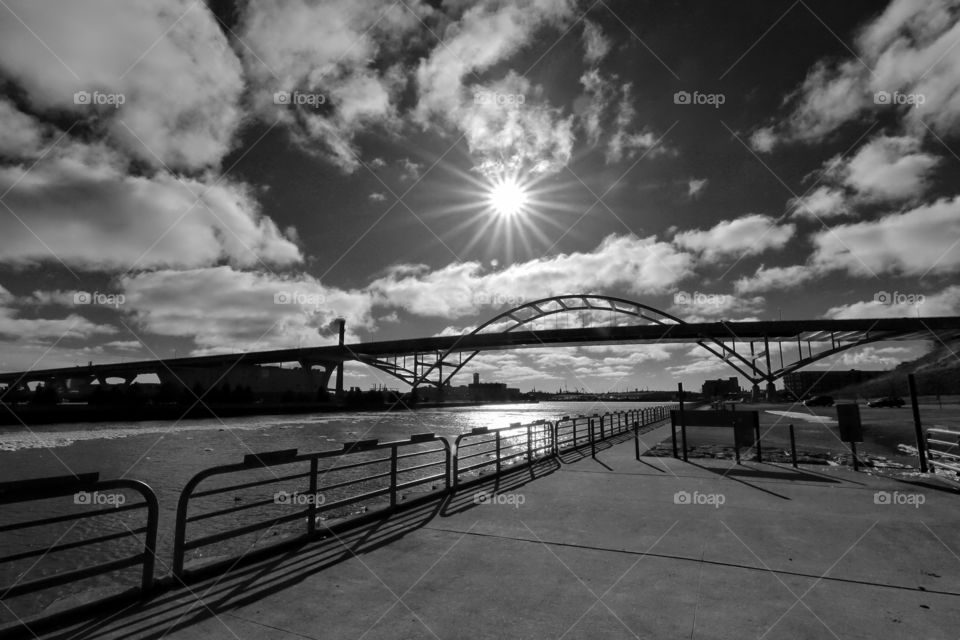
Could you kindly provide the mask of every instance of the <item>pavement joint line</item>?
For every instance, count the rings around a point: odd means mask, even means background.
[[[260,621],[242,616],[232,612],[226,612],[224,615],[241,621],[261,627],[278,631],[308,640],[321,640],[321,636],[308,635],[286,628],[268,624]]]
[[[863,586],[945,596],[960,597],[960,592],[949,591],[873,582],[855,579],[829,576],[777,569],[768,569],[761,566],[754,566],[714,560],[701,559],[698,557],[620,549],[557,541],[540,540],[489,533],[471,531],[467,535],[479,537],[499,539],[532,544],[553,546],[628,555],[648,556],[668,560],[677,560],[730,568],[804,578],[816,580],[854,584]],[[437,532],[461,535],[463,531],[425,525],[424,529]]]

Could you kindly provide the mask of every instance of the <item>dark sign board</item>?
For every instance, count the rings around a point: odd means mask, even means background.
[[[841,440],[844,442],[863,442],[859,407],[857,404],[838,404],[836,406]]]
[[[734,429],[735,447],[740,448],[749,448],[755,446],[757,430],[759,425],[759,411],[734,411],[696,410],[696,411],[683,411],[683,423],[685,427],[725,427]],[[680,410],[671,410],[671,419],[674,426],[681,425]]]

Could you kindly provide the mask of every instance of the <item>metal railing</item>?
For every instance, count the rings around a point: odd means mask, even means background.
[[[0,598],[7,600],[48,590],[140,565],[139,586],[122,593],[104,597],[62,610],[53,616],[43,617],[46,624],[106,603],[142,597],[153,588],[159,511],[156,493],[145,483],[130,479],[100,480],[98,471],[72,476],[53,477],[0,483],[0,506],[70,497],[75,510],[59,504],[55,509],[57,515],[28,519],[0,525],[0,534],[70,523],[68,528],[50,545],[0,556],[0,565],[14,564],[19,561],[32,561],[31,570],[45,558],[53,558],[62,551],[75,551],[92,546],[134,541],[140,550],[136,553],[26,581],[18,580],[9,585],[0,586]],[[126,514],[146,508],[146,524],[134,528],[122,523],[123,530],[69,542],[61,542],[81,520]],[[134,491],[142,497],[142,501],[129,503],[123,491]],[[44,536],[36,532],[21,539],[28,543]]]
[[[938,428],[928,428],[925,435],[927,460],[931,471],[936,467],[950,470],[956,473],[960,473],[960,431]]]
[[[455,440],[454,449],[452,481],[454,488],[464,483],[461,477],[471,473],[478,477],[492,466],[495,474],[500,475],[506,467],[518,464],[528,464],[537,459],[553,456],[555,452],[554,423],[544,420],[525,424],[516,423],[500,428],[475,428],[470,432],[459,435]]]
[[[258,556],[270,547],[315,535],[326,514],[332,514],[335,520],[323,526],[341,526],[356,519],[383,514],[395,509],[407,496],[401,493],[429,483],[435,484],[417,500],[449,491],[451,451],[447,441],[431,433],[414,435],[407,440],[382,443],[375,439],[344,443],[341,449],[299,455],[296,449],[247,455],[241,463],[208,468],[192,477],[179,496],[174,539],[173,575],[185,578],[186,552],[193,551],[199,556],[201,549],[246,536],[255,538],[243,556]],[[204,522],[205,535],[190,540],[187,536],[188,524]],[[237,559],[228,549],[214,562],[206,570]],[[269,534],[274,537],[279,533],[288,533],[276,543],[260,546]],[[226,481],[198,492],[198,486],[215,478]],[[191,515],[190,507],[202,502],[209,508]],[[255,499],[249,500],[239,490],[255,490]],[[373,502],[373,510],[366,506],[356,507],[365,502]],[[443,483],[443,489],[437,491],[435,483]],[[279,474],[274,471],[279,467],[288,467]],[[439,465],[443,468],[437,473],[430,472]],[[290,525],[285,532],[281,525]]]
[[[365,440],[345,443],[338,449],[302,454],[293,449],[246,455],[240,463],[210,467],[194,475],[181,491],[177,506],[173,545],[172,580],[163,579],[166,586],[276,551],[307,538],[332,533],[448,493],[488,472],[497,474],[588,445],[595,454],[597,442],[640,428],[669,418],[668,405],[601,415],[545,420],[499,428],[479,428],[458,436],[453,445],[432,433],[414,435],[406,440],[384,442]],[[55,625],[86,610],[125,598],[140,598],[156,590],[155,570],[159,509],[156,493],[145,483],[130,479],[100,480],[98,472],[74,476],[0,483],[0,505],[109,491],[133,490],[143,496],[143,502],[120,504],[73,513],[63,513],[10,524],[0,522],[0,534],[146,508],[146,525],[78,541],[66,542],[0,557],[0,565],[132,537],[144,544],[138,553],[0,588],[3,600],[47,590],[141,564],[140,584],[135,590],[89,602],[42,618],[45,624]],[[206,562],[187,567],[189,553]],[[99,502],[92,499],[87,503],[97,508]]]

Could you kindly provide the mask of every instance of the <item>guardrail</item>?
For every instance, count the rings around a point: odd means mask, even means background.
[[[87,547],[133,540],[141,550],[137,553],[26,581],[16,580],[13,584],[0,586],[0,598],[8,601],[16,597],[33,594],[134,566],[141,565],[139,585],[125,592],[82,603],[42,618],[42,624],[46,626],[104,604],[137,599],[148,593],[153,586],[159,511],[158,500],[153,490],[143,482],[130,479],[99,480],[99,472],[71,476],[53,477],[0,483],[0,505],[42,501],[71,496],[77,509],[73,512],[62,506],[56,509],[57,515],[0,524],[0,534],[61,524],[72,523],[51,545],[8,554],[0,558],[0,565],[32,559],[31,571],[42,560],[64,551],[74,551]],[[80,520],[123,514],[146,508],[146,522],[144,526],[131,528],[124,523],[121,531],[69,542],[61,542]],[[40,629],[40,624],[33,620],[21,623],[20,632]],[[137,492],[144,500],[128,504],[124,490]],[[25,542],[34,541],[38,533],[22,537]],[[8,508],[4,515],[12,513]]]
[[[491,428],[481,427],[460,435],[455,439],[452,478],[454,488],[466,483],[460,478],[467,474],[476,473],[477,477],[493,465],[495,474],[500,475],[505,467],[521,463],[530,463],[537,459],[555,455],[554,423],[542,420],[527,424],[514,423],[507,427]]]
[[[173,543],[172,575],[176,580],[164,579],[166,586],[265,555],[310,537],[338,531],[448,493],[454,488],[472,482],[467,475],[503,471],[589,445],[594,453],[597,442],[633,430],[636,439],[639,428],[668,418],[670,406],[511,425],[503,428],[478,428],[455,438],[455,452],[448,441],[431,433],[414,435],[406,440],[387,442],[364,440],[344,443],[340,449],[302,454],[293,449],[246,455],[239,463],[208,468],[191,477],[179,495]],[[143,496],[143,502],[117,504],[75,513],[63,513],[10,524],[0,522],[0,534],[146,508],[146,525],[77,541],[66,542],[0,557],[0,565],[115,541],[124,537],[143,538],[142,552],[0,588],[3,600],[36,593],[141,564],[140,585],[123,593],[92,601],[42,617],[42,623],[29,622],[34,629],[56,625],[89,610],[124,600],[141,598],[156,590],[155,569],[159,506],[155,492],[143,482],[128,479],[100,480],[98,472],[83,475],[0,483],[0,505],[110,491],[132,490]],[[24,625],[3,628],[4,633],[26,633],[31,630]],[[190,551],[202,562],[187,566]],[[196,538],[188,534],[196,525],[204,529]],[[86,504],[97,507],[102,502],[92,498]]]
[[[936,466],[954,471],[960,475],[960,431],[938,428],[928,428],[925,435],[928,464],[931,470]]]
[[[409,505],[449,490],[451,455],[449,442],[430,433],[414,435],[407,440],[382,443],[375,439],[344,443],[341,449],[300,455],[295,449],[247,455],[241,463],[208,468],[193,476],[179,496],[174,539],[173,575],[184,580],[186,554],[245,536],[253,538],[242,557],[258,557],[278,544],[287,544],[317,533],[318,526],[328,513],[334,516],[334,521],[322,523],[329,528],[339,528],[360,518],[383,514],[395,509],[407,496],[401,492],[429,483],[443,483],[443,490],[431,489]],[[201,521],[206,531],[217,530],[194,539],[187,539],[187,525]],[[206,572],[237,560],[233,553],[226,559],[214,549],[219,559],[201,568]],[[277,542],[265,546],[260,543],[270,534],[288,533]],[[207,510],[191,515],[190,507],[200,502],[213,503]],[[214,478],[227,480],[198,492],[199,485]],[[292,525],[289,531],[277,530],[284,524],[301,522],[299,529]],[[255,497],[249,501],[239,490],[255,490]],[[357,504],[379,500],[371,511],[366,504],[357,510]],[[427,470],[441,465],[442,472],[430,474]],[[288,467],[280,475],[273,470],[279,467]],[[272,485],[272,491],[263,490]],[[386,456],[376,454],[387,451]]]

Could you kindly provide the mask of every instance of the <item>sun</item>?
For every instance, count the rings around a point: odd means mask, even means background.
[[[488,201],[492,209],[498,214],[505,217],[513,217],[523,212],[528,204],[529,196],[527,192],[515,178],[505,178],[493,184],[488,195]]]

